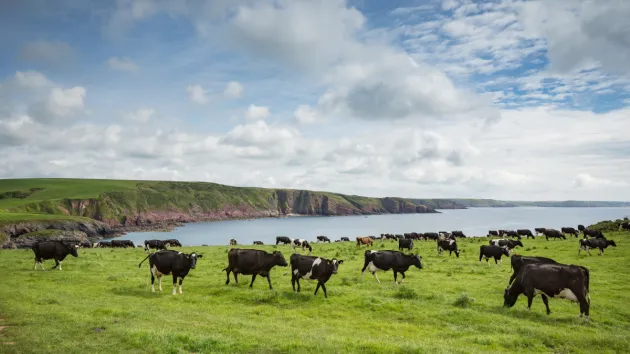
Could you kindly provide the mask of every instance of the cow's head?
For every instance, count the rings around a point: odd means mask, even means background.
[[[273,253],[275,264],[279,266],[288,266],[288,264],[285,259],[283,255],[280,251],[274,251]]]
[[[505,247],[501,247],[501,250],[502,254],[509,257],[509,249],[506,245]]]
[[[412,255],[411,258],[412,256],[411,262],[412,260],[412,265],[416,266],[417,268],[422,269],[422,265],[421,261],[422,257],[418,255]]]
[[[518,298],[518,294],[514,295],[510,293],[510,286],[509,286],[505,289],[504,294],[504,307],[508,307],[510,308],[514,306]]]
[[[614,240],[607,240],[607,244],[611,246],[616,247],[616,244]]]
[[[78,257],[78,253],[77,251],[78,245],[76,244],[65,244],[64,242],[64,245],[67,249],[69,254],[70,254],[75,257]]]
[[[333,272],[332,270],[332,274],[337,274],[338,270],[338,266],[343,263],[343,260],[338,260],[335,258],[331,259],[333,260],[328,261],[328,264],[332,266]]]
[[[195,269],[198,258],[202,258],[204,256],[200,254],[199,255],[194,252],[185,256],[188,258],[190,266],[191,269]]]
[[[312,247],[309,243],[305,243],[305,247],[308,248],[309,252],[312,252]]]
[[[521,247],[524,247],[521,241],[519,240],[518,240],[514,243],[517,245]]]

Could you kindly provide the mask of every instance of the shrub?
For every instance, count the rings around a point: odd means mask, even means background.
[[[463,292],[455,301],[453,304],[453,306],[464,308],[467,308],[472,305],[472,303],[476,300],[473,298],[468,296],[467,292]]]

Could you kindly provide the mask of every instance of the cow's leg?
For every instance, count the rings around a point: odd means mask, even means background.
[[[230,273],[232,270],[228,268],[225,269],[227,276],[227,278],[225,283],[227,286],[230,282]]]
[[[512,284],[512,283],[516,277],[516,271],[514,271],[509,280],[509,281],[508,285]]]
[[[321,283],[322,290],[324,291],[325,298],[327,298],[327,291],[324,283]]]
[[[533,291],[532,293],[528,293],[527,295],[528,301],[528,305],[527,309],[530,310],[531,310],[531,307],[534,296]]]
[[[542,299],[546,307],[547,314],[550,315],[551,312],[548,304],[548,299],[546,295],[545,294],[541,294]]]
[[[291,282],[294,293],[296,291],[295,284],[296,280],[295,278],[295,274],[292,274]]]
[[[238,272],[235,270],[233,270],[233,274],[235,281],[236,284],[238,284]]]
[[[585,322],[589,322],[589,311],[590,303],[587,299],[582,292],[578,291],[579,292],[573,292],[575,293],[579,303],[580,307],[580,319],[584,313],[585,317]]]
[[[603,253],[604,251],[601,247],[599,250],[599,255],[601,256]]]
[[[590,253],[590,248],[588,247],[587,246],[586,250],[589,256],[593,254]]]
[[[160,291],[164,290],[162,288],[162,276],[160,275],[158,275],[158,287],[159,291]]]
[[[316,288],[314,294],[315,295],[317,295],[317,293],[321,285],[322,285],[320,281],[319,280],[316,286]]]
[[[402,284],[405,278],[405,276],[404,272],[400,272],[400,273],[402,276],[401,282],[400,283]]]
[[[172,276],[173,278],[173,286],[172,295],[176,295],[177,283],[177,277],[174,272]]]
[[[62,261],[59,261],[59,270],[62,270]]]
[[[151,277],[151,288],[152,292],[155,292],[154,281],[155,283],[155,277],[154,273],[153,268],[150,269]]]
[[[249,287],[252,288],[252,287],[257,275],[257,273],[255,273],[252,275],[252,279]]]
[[[270,290],[273,290],[272,284],[270,278],[270,274],[267,274],[266,277],[267,278]]]
[[[394,276],[395,284],[398,284],[397,280],[397,276],[398,272],[395,270],[393,270]]]
[[[367,267],[369,263],[367,260],[365,260],[364,265],[364,267],[362,268],[361,281],[363,280],[363,277]]]
[[[55,264],[51,269],[57,268],[59,266],[59,262],[57,258],[54,258],[55,262]]]
[[[377,276],[376,273],[377,272],[372,272],[372,274],[376,280],[378,284],[379,282],[380,284],[380,281]]]
[[[179,293],[181,294],[183,293],[182,289],[182,285],[183,279],[184,278],[180,277],[179,282]]]

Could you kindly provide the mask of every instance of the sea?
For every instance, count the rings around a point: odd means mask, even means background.
[[[394,214],[359,216],[294,216],[279,218],[271,218],[190,223],[171,232],[131,232],[117,239],[131,240],[136,244],[143,244],[144,240],[155,239],[178,239],[184,246],[207,245],[228,245],[230,239],[235,238],[240,245],[250,245],[255,241],[261,241],[267,244],[275,243],[275,236],[285,236],[315,241],[317,235],[325,235],[334,241],[344,236],[352,239],[358,236],[378,236],[383,233],[401,234],[411,232],[431,232],[460,230],[470,237],[486,236],[489,230],[506,229],[533,229],[537,227],[555,228],[568,227],[575,227],[579,224],[588,225],[604,220],[612,220],[630,216],[630,207],[571,208],[551,207],[516,207],[514,208],[474,208],[455,210],[440,210],[440,213],[424,214]]]

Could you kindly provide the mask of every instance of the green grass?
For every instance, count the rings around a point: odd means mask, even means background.
[[[0,212],[0,225],[7,224],[13,224],[21,222],[51,221],[53,220],[58,221],[77,221],[90,222],[94,220],[82,217],[62,215],[45,214],[31,213],[6,213]]]
[[[302,294],[292,293],[288,268],[275,268],[272,273],[273,291],[269,290],[264,279],[258,278],[252,290],[248,288],[250,276],[241,276],[241,284],[224,285],[225,273],[221,271],[227,264],[227,246],[183,248],[186,252],[195,250],[205,255],[184,282],[184,295],[171,296],[171,281],[167,276],[162,293],[150,293],[148,265],[136,266],[147,255],[140,249],[79,249],[79,257],[64,261],[64,270],[34,271],[31,250],[0,251],[0,269],[4,269],[0,291],[0,326],[9,326],[0,332],[0,353],[127,353],[150,352],[181,353],[185,352],[312,353],[406,353],[416,352],[447,353],[530,352],[588,353],[630,353],[630,243],[627,236],[611,235],[619,247],[607,249],[605,256],[577,256],[577,240],[558,241],[526,240],[520,254],[547,256],[564,263],[582,264],[591,271],[591,324],[578,320],[579,306],[565,300],[550,300],[551,315],[547,316],[541,299],[537,297],[530,312],[526,311],[526,299],[521,296],[513,309],[503,308],[502,294],[511,273],[508,259],[499,266],[478,263],[478,248],[486,239],[460,241],[461,257],[436,256],[435,242],[415,242],[422,257],[424,270],[410,269],[403,285],[394,285],[392,272],[379,273],[380,285],[368,273],[363,281],[359,281],[365,248],[358,248],[351,243],[315,245],[313,254],[344,259],[344,263],[327,284],[329,299],[313,295],[315,283],[302,280]],[[279,246],[287,261],[290,255],[288,246]],[[384,248],[394,248],[394,242],[386,242]],[[271,252],[275,246],[259,246]],[[44,264],[49,268],[55,262],[49,261]],[[382,249],[378,241],[374,248]]]

